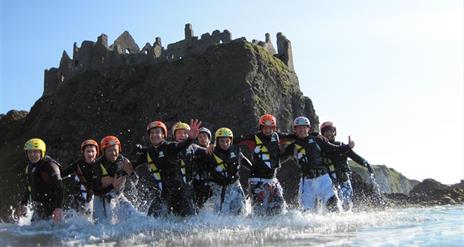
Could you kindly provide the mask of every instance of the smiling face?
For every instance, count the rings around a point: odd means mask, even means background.
[[[308,126],[302,125],[298,125],[300,126],[295,126],[294,128],[295,134],[298,136],[296,137],[302,138],[307,137],[309,134],[310,127]]]
[[[201,146],[206,147],[210,144],[210,140],[208,134],[203,132],[201,132],[200,134],[199,132],[198,138],[197,136],[198,141]]]
[[[157,145],[161,143],[165,138],[164,132],[162,128],[154,128],[149,131],[149,139],[151,144],[156,146]]]
[[[40,150],[28,150],[26,151],[28,160],[32,163],[36,163],[42,159],[42,151]]]
[[[217,139],[219,147],[223,150],[228,150],[231,145],[232,142],[231,138],[227,137],[220,137]]]
[[[119,145],[112,145],[114,146],[110,146],[104,149],[104,154],[106,159],[111,162],[115,162],[117,159],[119,155]]]
[[[336,134],[336,130],[333,128],[326,128],[325,130],[324,128],[323,136],[327,138],[328,140],[333,142],[334,141],[335,141]]]
[[[268,136],[272,135],[274,131],[274,127],[270,126],[262,126],[261,130],[264,135]]]
[[[97,147],[93,145],[86,145],[83,151],[84,158],[86,163],[89,164],[93,163],[95,160],[97,156]]]
[[[188,133],[186,129],[179,129],[175,131],[175,140],[178,142],[182,142],[189,138]]]

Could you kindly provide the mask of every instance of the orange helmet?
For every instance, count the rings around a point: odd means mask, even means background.
[[[265,114],[259,118],[259,125],[262,126],[270,126],[274,128],[275,130],[276,126],[276,119],[273,115],[269,114]]]
[[[165,136],[167,136],[167,128],[165,124],[163,122],[159,121],[152,121],[154,122],[150,122],[147,126],[146,131],[148,132],[152,129],[157,128],[161,128],[163,131]]]
[[[332,128],[335,132],[336,131],[336,127],[333,124],[333,122],[327,121],[325,122],[323,122],[320,126],[320,131],[322,135],[324,130],[324,129],[328,128]]]
[[[122,147],[120,142],[118,138],[114,136],[105,136],[100,142],[100,146],[102,151],[104,151],[104,149],[111,146],[118,145],[119,147],[119,152],[123,151],[122,150]]]
[[[95,140],[91,139],[88,139],[82,142],[80,148],[81,146],[81,152],[84,152],[85,147],[88,146],[95,146],[97,151],[97,156],[99,156],[99,146],[97,142]]]

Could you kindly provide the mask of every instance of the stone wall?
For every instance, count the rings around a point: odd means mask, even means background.
[[[227,30],[222,31],[216,30],[211,33],[202,34],[199,38],[195,36],[191,24],[186,24],[184,30],[185,36],[183,40],[167,45],[167,48],[162,47],[161,38],[156,37],[154,44],[146,43],[141,50],[127,30],[121,34],[113,43],[112,45],[108,46],[108,37],[104,33],[97,38],[97,42],[89,41],[83,41],[79,48],[75,42],[73,48],[73,55],[71,59],[64,50],[58,68],[54,68],[46,69],[44,73],[44,89],[43,96],[52,96],[60,87],[64,83],[75,76],[89,70],[103,71],[111,67],[126,65],[151,64],[178,60],[191,55],[198,55],[206,51],[209,47],[222,44],[228,43],[232,41],[232,34]],[[291,45],[290,41],[281,33],[277,33],[277,53],[270,39],[270,35],[266,32],[265,41],[253,40],[253,43],[263,47],[271,54],[279,58],[287,65],[289,70],[293,71],[293,65]]]

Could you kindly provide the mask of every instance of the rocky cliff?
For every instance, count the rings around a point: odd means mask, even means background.
[[[37,100],[29,113],[12,111],[0,118],[0,179],[2,183],[0,190],[2,196],[0,212],[6,212],[9,205],[17,203],[24,179],[22,173],[25,163],[23,145],[26,140],[33,137],[43,138],[47,144],[47,153],[65,165],[79,154],[79,145],[85,138],[94,138],[99,140],[106,135],[116,135],[122,140],[123,153],[127,154],[134,144],[143,142],[145,126],[150,121],[160,119],[170,125],[179,120],[186,121],[192,118],[200,118],[205,126],[214,130],[219,127],[228,126],[238,135],[257,130],[257,120],[263,113],[271,113],[277,117],[279,128],[284,131],[290,130],[292,120],[295,116],[304,115],[308,116],[314,125],[318,127],[318,119],[310,99],[302,95],[297,76],[287,65],[260,46],[241,39],[209,47],[204,53],[190,56],[181,59],[146,65],[122,65],[98,71],[89,70],[77,75],[60,85],[53,94],[44,96]],[[295,166],[287,164],[285,169],[279,174],[287,191],[295,191],[296,183],[295,175],[298,171]]]
[[[373,168],[376,181],[379,185],[380,189],[383,193],[400,193],[408,195],[411,190],[420,181],[409,179],[394,169],[388,167],[384,165],[374,165]],[[371,180],[367,171],[367,169],[361,166],[350,160],[349,162],[351,169],[355,172],[360,175],[364,182],[370,184]]]

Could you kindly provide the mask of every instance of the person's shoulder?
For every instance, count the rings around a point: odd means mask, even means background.
[[[106,160],[104,156],[101,156],[97,158],[94,163],[95,165],[99,165],[105,163]]]
[[[43,160],[44,163],[52,166],[56,166],[55,165],[61,168],[61,164],[57,161],[51,157],[47,155],[46,155]]]

